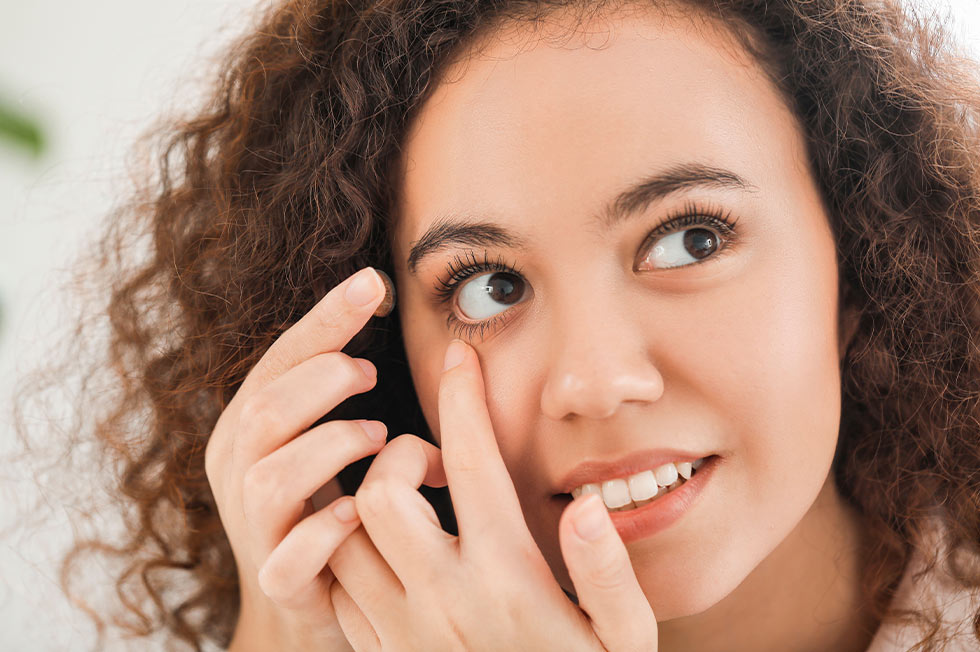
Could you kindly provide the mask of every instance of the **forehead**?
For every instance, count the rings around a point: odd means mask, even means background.
[[[547,235],[534,232],[534,216],[598,207],[624,181],[669,165],[695,160],[765,176],[766,165],[782,165],[802,148],[801,132],[777,90],[726,30],[709,21],[638,11],[610,15],[581,26],[576,34],[563,39],[547,38],[552,28],[507,25],[448,69],[409,127],[403,142],[394,247],[397,267],[404,268],[408,247],[443,212],[477,212],[501,221],[516,220],[531,239]],[[563,31],[560,23],[553,28],[555,36]]]

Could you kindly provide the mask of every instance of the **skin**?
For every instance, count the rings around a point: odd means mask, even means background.
[[[860,602],[857,581],[861,524],[834,487],[831,469],[840,420],[840,359],[855,325],[852,312],[839,309],[837,262],[827,215],[807,161],[803,130],[759,68],[721,31],[639,12],[606,17],[587,41],[555,46],[518,27],[506,29],[478,56],[459,64],[423,105],[405,139],[397,221],[393,234],[396,284],[407,355],[420,404],[437,441],[441,441],[438,395],[444,354],[455,333],[446,326],[446,307],[437,305],[432,293],[452,257],[468,250],[457,246],[428,258],[414,276],[405,265],[410,246],[445,212],[468,212],[496,222],[528,240],[527,251],[493,248],[488,253],[520,268],[527,298],[515,305],[482,300],[478,306],[504,315],[498,326],[470,341],[478,354],[493,431],[530,532],[562,588],[574,590],[557,541],[562,504],[553,500],[554,484],[583,459],[611,460],[641,448],[672,447],[722,456],[722,463],[695,506],[667,531],[626,545],[636,577],[657,618],[660,650],[865,650],[877,625]],[[653,248],[646,237],[657,224],[689,200],[722,207],[738,218],[736,244],[703,260],[672,269],[638,270],[635,261]],[[637,218],[599,232],[591,218],[620,189],[645,173],[692,160],[734,170],[758,189],[753,194],[715,187],[683,191],[653,204]],[[463,283],[480,284],[480,271]]]

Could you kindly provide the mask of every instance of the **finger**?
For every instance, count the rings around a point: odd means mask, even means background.
[[[499,552],[503,544],[513,544],[518,536],[522,549],[531,539],[512,480],[500,454],[486,404],[484,380],[476,352],[461,340],[452,340],[446,354],[446,363],[454,362],[453,356],[459,356],[457,365],[443,371],[439,389],[439,417],[442,458],[457,521],[461,547],[465,550],[470,545],[488,546]]]
[[[376,368],[367,360],[360,361],[340,352],[328,352],[307,359],[288,372],[246,398],[240,408],[238,427],[233,434],[231,449],[233,467],[243,471],[294,438],[353,394],[366,392],[376,385]]]
[[[271,449],[252,450],[255,444],[267,441],[267,429],[271,426],[275,432],[292,437],[303,427],[276,428],[296,412],[305,410],[283,402],[282,397],[311,395],[318,403],[313,422],[352,394],[368,391],[376,381],[366,377],[356,362],[340,350],[363,326],[376,306],[387,295],[380,292],[365,304],[357,306],[346,298],[347,290],[364,281],[370,287],[389,286],[390,282],[382,283],[379,276],[366,267],[350,277],[329,292],[295,324],[280,335],[250,371],[232,401],[222,414],[205,450],[205,468],[210,482],[217,487],[233,484],[249,466]],[[307,381],[300,391],[276,391],[256,397],[258,391],[309,359],[324,353],[335,354],[308,365],[299,374]],[[317,378],[309,378],[325,364],[332,365],[335,373]],[[229,427],[222,427],[222,422],[232,418],[228,414],[234,414],[236,423]],[[371,373],[366,375],[376,377],[377,370],[368,362],[363,361]],[[309,392],[308,387],[324,387],[325,392]],[[347,368],[338,367],[340,358],[347,361]],[[246,435],[239,432],[243,424],[247,430]],[[293,383],[286,382],[281,385],[295,387]],[[325,377],[334,382],[322,382]],[[337,381],[346,377],[346,383]]]
[[[375,652],[381,650],[380,640],[369,622],[353,599],[339,582],[334,582],[329,589],[336,616],[341,628],[351,647],[357,652]]]
[[[355,502],[364,528],[376,548],[405,586],[413,582],[431,581],[434,574],[433,565],[441,563],[455,555],[455,537],[444,531],[432,506],[417,490],[422,483],[432,486],[445,486],[446,482],[438,448],[413,435],[400,435],[387,444],[374,459],[355,495]]]
[[[309,311],[277,338],[248,374],[242,388],[250,390],[255,386],[263,386],[305,360],[319,353],[341,350],[365,324],[385,297],[387,287],[372,267],[366,267],[353,274],[331,290]]]
[[[379,438],[373,439],[365,424],[349,421],[337,420],[327,422],[308,431],[257,462],[245,472],[242,482],[242,505],[244,517],[252,532],[252,552],[256,560],[265,559],[299,520],[309,500],[316,491],[352,462],[377,452],[383,447],[386,430],[381,422],[369,422],[380,426]]]
[[[343,497],[299,522],[270,554],[258,572],[259,586],[266,595],[279,605],[287,609],[300,610],[307,605],[323,605],[323,594],[328,591],[332,573],[331,569],[326,567],[327,561],[337,548],[360,524],[351,497]]]
[[[625,546],[614,527],[605,506],[597,495],[588,494],[575,499],[563,512],[559,524],[559,538],[561,551],[576,591],[579,606],[589,617],[594,631],[606,650],[656,652],[658,644],[658,632],[656,620],[649,603],[638,582]]]
[[[362,519],[361,526],[355,529],[337,548],[328,561],[329,568],[369,621],[374,631],[381,631],[380,624],[401,616],[405,595],[405,589],[386,561],[377,550],[364,528]]]

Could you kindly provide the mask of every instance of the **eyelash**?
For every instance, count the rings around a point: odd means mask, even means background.
[[[702,206],[689,200],[681,209],[669,214],[651,230],[644,242],[644,247],[657,237],[696,225],[709,225],[722,236],[726,243],[720,251],[726,249],[737,239],[736,226],[738,219],[731,218],[731,211],[726,211],[710,206]],[[502,271],[520,276],[521,268],[515,265],[509,265],[499,256],[491,261],[485,250],[482,259],[478,259],[471,251],[467,251],[463,260],[458,254],[447,264],[445,277],[437,279],[436,296],[439,304],[446,305],[450,303],[458,286],[471,277],[481,273]],[[482,322],[470,324],[459,320],[450,307],[447,317],[447,327],[468,341],[478,331],[481,338],[486,330],[496,325],[505,315],[506,311]],[[687,267],[704,263],[699,262],[677,267]],[[714,254],[711,259],[718,257]]]

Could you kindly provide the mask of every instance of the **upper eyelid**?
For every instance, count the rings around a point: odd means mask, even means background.
[[[727,249],[737,243],[740,238],[740,234],[735,223],[739,220],[735,220],[730,224],[716,218],[706,217],[696,223],[688,224],[677,223],[687,218],[682,218],[662,224],[651,231],[644,241],[643,247],[646,248],[664,237],[705,225],[720,235],[724,242],[724,246],[719,249]],[[715,224],[720,221],[720,225]]]

